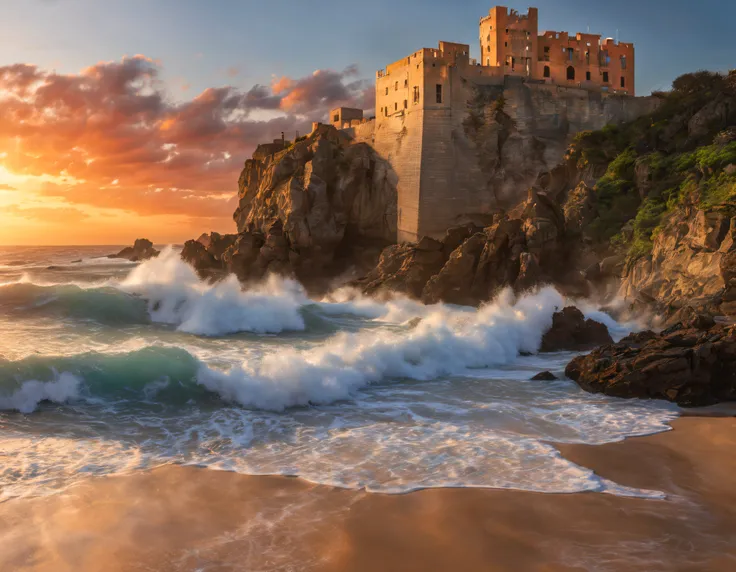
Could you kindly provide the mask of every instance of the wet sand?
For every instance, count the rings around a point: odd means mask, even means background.
[[[484,489],[436,489],[394,496],[336,489],[285,477],[255,477],[188,467],[168,466],[131,476],[92,479],[61,495],[41,499],[13,500],[0,504],[0,570],[5,571],[251,571],[527,571],[736,571],[736,417],[683,417],[673,423],[674,431],[603,446],[566,445],[558,447],[565,457],[623,485],[662,491],[668,494],[667,500],[648,500],[595,493],[555,495]]]

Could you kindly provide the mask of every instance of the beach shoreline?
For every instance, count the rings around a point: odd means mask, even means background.
[[[685,416],[674,421],[672,431],[605,445],[557,445],[563,456],[623,486],[663,491],[666,500],[631,498],[599,493],[550,494],[488,489],[428,489],[401,495],[384,495],[311,484],[298,478],[255,476],[172,465],[131,475],[89,479],[64,493],[44,498],[10,500],[0,504],[0,570],[64,571],[121,570],[315,570],[319,571],[498,570],[707,570],[716,572],[736,569],[736,490],[732,488],[736,465],[736,418],[722,415],[710,417]]]

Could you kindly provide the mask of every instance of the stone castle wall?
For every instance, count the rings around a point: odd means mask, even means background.
[[[520,202],[541,173],[550,170],[560,162],[574,135],[580,131],[600,129],[607,124],[629,121],[654,110],[657,99],[607,95],[582,89],[551,85],[510,77],[501,79],[467,77],[458,65],[431,69],[422,79],[423,92],[432,94],[437,84],[442,85],[447,99],[441,104],[432,102],[396,113],[352,127],[347,131],[356,141],[370,144],[394,168],[391,174],[398,191],[398,241],[414,241],[424,235],[441,237],[448,227],[470,221],[480,224],[488,223],[496,211],[511,208]],[[468,131],[469,103],[480,96],[482,101],[479,108],[482,115],[489,115],[493,106],[502,98],[502,122],[490,119],[476,135]]]

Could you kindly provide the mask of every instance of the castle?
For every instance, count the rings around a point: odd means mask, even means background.
[[[423,48],[376,72],[376,118],[366,122],[360,109],[339,108],[330,112],[330,122],[339,129],[346,129],[358,141],[370,143],[392,166],[398,191],[398,241],[414,240],[424,235],[439,236],[450,226],[490,214],[514,203],[539,175],[559,162],[571,137],[581,130],[599,129],[609,123],[629,121],[650,110],[655,103],[649,98],[635,98],[634,46],[590,34],[538,33],[538,10],[531,7],[525,16],[504,7],[495,7],[479,22],[481,60],[470,58],[470,45],[440,41],[437,49]],[[508,118],[503,129],[488,117],[494,108]],[[472,101],[478,108],[469,128],[468,120]]]

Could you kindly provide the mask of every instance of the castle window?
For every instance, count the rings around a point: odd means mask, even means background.
[[[397,80],[395,83],[395,91],[398,91],[399,84]]]
[[[490,52],[491,50],[491,46],[489,46],[491,45],[487,46],[487,52]]]
[[[550,61],[550,48],[549,46],[545,46],[544,49],[544,61]]]
[[[575,79],[575,69],[572,65],[567,68],[567,80],[572,81],[576,80]]]
[[[442,102],[442,85],[437,83],[436,88],[436,102],[439,104],[443,103]]]
[[[586,63],[589,64],[590,64],[590,51],[586,51],[585,53]]]
[[[544,70],[543,74],[544,78],[550,78],[551,76],[551,71],[549,66],[544,66]]]
[[[605,83],[609,83],[609,72],[603,72],[603,82]]]
[[[569,61],[573,61],[574,49],[572,48],[567,48],[567,52],[568,58]]]
[[[505,47],[508,47],[508,42],[505,42]]]
[[[621,79],[621,88],[625,88],[626,86],[625,81],[625,77],[622,76]]]
[[[620,61],[621,69],[623,70],[627,69],[627,60],[626,56],[621,56]]]
[[[395,102],[395,111],[399,110],[398,109],[398,104],[399,103]]]
[[[487,41],[490,41],[491,37],[491,36],[489,33],[487,36]]]
[[[408,86],[408,79],[405,79],[404,84],[404,88],[407,88]]]
[[[420,99],[420,95],[419,88],[418,86],[414,86],[413,91],[413,103],[416,104],[418,103]]]
[[[587,81],[591,81],[591,73],[592,72],[588,71],[586,73],[586,79]]]
[[[339,122],[340,118],[339,114],[337,114],[333,116],[333,122]]]
[[[404,100],[404,109],[407,109],[408,107],[408,100]]]
[[[385,89],[385,95],[388,95],[389,91],[389,89],[387,86]]]
[[[487,66],[490,66],[491,65],[491,61],[490,58],[487,58]]]

